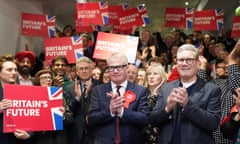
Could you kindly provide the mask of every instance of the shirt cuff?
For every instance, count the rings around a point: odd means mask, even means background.
[[[124,108],[122,106],[121,111],[122,112],[118,115],[121,119],[123,116]]]

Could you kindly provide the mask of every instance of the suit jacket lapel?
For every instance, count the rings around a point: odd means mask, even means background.
[[[112,92],[113,91],[111,86],[111,82],[110,82],[106,84],[105,83],[105,88],[101,91],[105,92],[103,94],[105,95],[105,99],[104,97],[106,103],[109,105],[110,101],[110,97],[108,96],[107,95],[108,92]]]
[[[180,86],[180,80],[179,79],[173,83],[173,88],[176,88]],[[173,110],[173,114],[176,119],[177,111],[177,105]],[[172,91],[172,90],[171,89],[171,91]],[[170,94],[170,93],[169,92],[169,94]]]

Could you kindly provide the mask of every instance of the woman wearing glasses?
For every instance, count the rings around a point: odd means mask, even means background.
[[[38,132],[34,133],[33,140],[33,144],[51,144],[60,143],[67,144],[65,131],[64,130],[62,131],[48,131]],[[34,83],[35,85],[40,86],[52,86],[53,81],[53,77],[52,72],[50,69],[43,69],[39,71],[35,74]],[[65,121],[69,121],[70,117],[70,113],[71,114],[66,106],[62,107],[62,109],[64,112]]]

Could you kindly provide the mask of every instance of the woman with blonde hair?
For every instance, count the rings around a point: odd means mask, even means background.
[[[152,64],[154,65],[150,65],[147,70],[147,80],[149,92],[150,92],[148,96],[148,103],[150,110],[151,111],[152,111],[154,106],[155,106],[159,91],[162,85],[167,82],[167,75],[162,65],[158,64]],[[157,142],[157,137],[159,134],[159,128],[155,127],[154,127],[149,124],[150,125],[147,125],[144,131],[145,144],[152,144]]]

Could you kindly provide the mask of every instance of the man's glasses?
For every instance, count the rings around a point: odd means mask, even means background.
[[[179,58],[178,60],[177,58],[177,63],[181,64],[185,63],[184,62],[188,64],[191,64],[197,59],[193,58]]]
[[[111,72],[115,70],[120,71],[122,71],[124,68],[125,66],[126,68],[127,64],[123,65],[119,65],[115,66],[108,66],[108,70]]]

